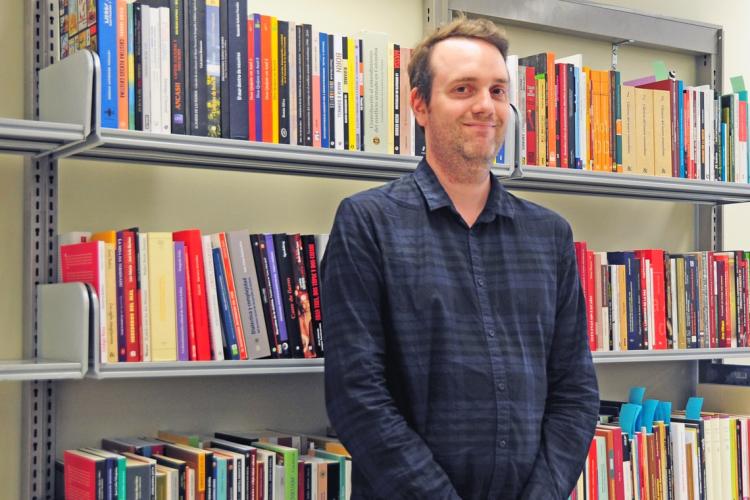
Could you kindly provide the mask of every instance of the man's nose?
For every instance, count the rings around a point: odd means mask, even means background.
[[[490,113],[494,110],[493,101],[491,93],[491,90],[487,89],[481,91],[476,94],[472,107],[472,112],[476,114],[485,114]]]

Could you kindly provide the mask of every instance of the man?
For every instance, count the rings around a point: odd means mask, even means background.
[[[593,434],[598,408],[597,384],[586,337],[585,303],[579,284],[571,229],[558,214],[510,195],[489,172],[504,136],[509,113],[508,94],[509,78],[505,62],[507,41],[497,27],[488,21],[459,19],[430,35],[415,49],[409,69],[413,89],[409,98],[417,121],[426,133],[426,156],[414,172],[385,185],[345,199],[340,205],[322,265],[326,354],[326,400],[330,419],[353,459],[352,498],[469,499],[566,499],[581,472]]]

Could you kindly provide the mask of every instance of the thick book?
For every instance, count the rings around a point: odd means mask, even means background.
[[[223,266],[223,270],[229,299],[229,303],[236,337],[236,341],[239,354],[239,359],[244,360],[248,359],[243,325],[240,312],[237,289],[235,285],[234,273],[232,263],[230,258],[226,232],[221,232],[212,236],[212,247],[220,249]]]
[[[106,498],[106,458],[77,450],[66,450],[64,454],[65,476],[65,494],[67,498],[98,500]]]
[[[271,301],[275,318],[276,332],[278,336],[279,352],[279,357],[290,357],[291,353],[284,309],[284,297],[281,286],[273,236],[272,234],[263,234],[264,241],[260,249],[266,254],[263,256],[266,270],[266,284],[270,291]]]
[[[298,498],[297,467],[299,453],[296,448],[262,442],[258,442],[253,445],[258,448],[264,449],[275,453],[276,465],[283,465],[284,473],[284,487],[283,492],[278,492],[283,495],[283,500],[295,500]]]
[[[388,126],[387,91],[386,87],[388,70],[388,34],[376,32],[363,32],[359,34],[364,47],[363,54],[365,107],[364,146],[365,151],[383,153],[387,153],[388,143]]]
[[[322,324],[322,317],[321,292],[318,270],[318,263],[317,246],[314,235],[303,235],[301,237],[303,248],[303,255],[305,266],[306,279],[309,289],[312,329],[312,337],[315,347],[315,351],[318,357],[324,357],[324,346]]]
[[[232,266],[239,309],[244,333],[247,352],[250,359],[257,359],[267,357],[271,354],[263,311],[263,303],[261,297],[255,260],[252,249],[249,231],[245,230],[228,232],[227,237],[230,259]]]
[[[305,256],[303,242],[300,234],[291,234],[287,236],[289,251],[291,256],[292,274],[292,292],[296,305],[300,336],[300,344],[302,357],[309,358],[315,358],[317,355],[315,347],[314,334],[312,322],[312,302],[309,290],[305,265]]]
[[[190,294],[189,298],[192,305],[193,322],[194,334],[188,336],[195,339],[193,344],[189,344],[190,350],[189,354],[190,360],[211,360],[210,336],[208,318],[208,311],[204,263],[201,234],[199,229],[188,229],[172,233],[173,241],[184,241],[187,261],[187,268],[190,278]]]
[[[174,260],[174,246],[171,233],[148,232],[149,297],[149,307],[151,346],[151,357],[153,361],[176,361],[177,355],[175,289]]]
[[[188,122],[190,135],[204,136],[208,135],[208,109],[206,105],[208,96],[206,58],[207,33],[206,28],[206,0],[186,0],[188,8],[188,31],[188,56],[187,75],[189,103],[188,108],[190,114]]]
[[[105,231],[91,234],[91,241],[103,241],[105,244],[105,274],[106,296],[99,299],[105,303],[106,315],[99,318],[106,323],[104,329],[107,339],[107,354],[106,358],[102,358],[101,362],[111,362],[113,363],[118,361],[117,345],[117,287],[116,264],[116,235],[115,231]]]
[[[271,276],[267,273],[267,261],[265,249],[265,239],[262,235],[252,234],[250,238],[254,260],[256,265],[256,271],[262,304],[262,310],[269,342],[271,356],[275,358],[279,357],[278,331],[278,327],[272,300],[270,285],[270,277],[267,282],[267,276]]]

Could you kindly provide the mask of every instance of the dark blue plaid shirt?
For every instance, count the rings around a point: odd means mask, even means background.
[[[321,269],[325,342],[325,371],[327,410],[332,423],[353,458],[353,498],[466,499],[566,499],[581,471],[593,434],[599,404],[596,378],[587,342],[585,305],[579,282],[571,229],[565,220],[549,210],[510,195],[492,175],[490,195],[483,211],[471,229],[463,221],[428,164],[424,160],[413,174],[343,200],[338,210]]]

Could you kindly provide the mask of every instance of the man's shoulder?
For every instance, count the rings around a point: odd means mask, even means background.
[[[552,210],[536,203],[516,196],[506,191],[506,194],[509,198],[509,202],[513,208],[514,218],[518,223],[525,226],[536,227],[540,229],[552,227],[559,231],[568,229],[571,225],[563,216]]]
[[[375,187],[359,192],[348,197],[342,202],[357,212],[375,214],[382,214],[401,209],[412,210],[419,210],[423,205],[421,194],[412,173],[402,176],[383,185]]]

